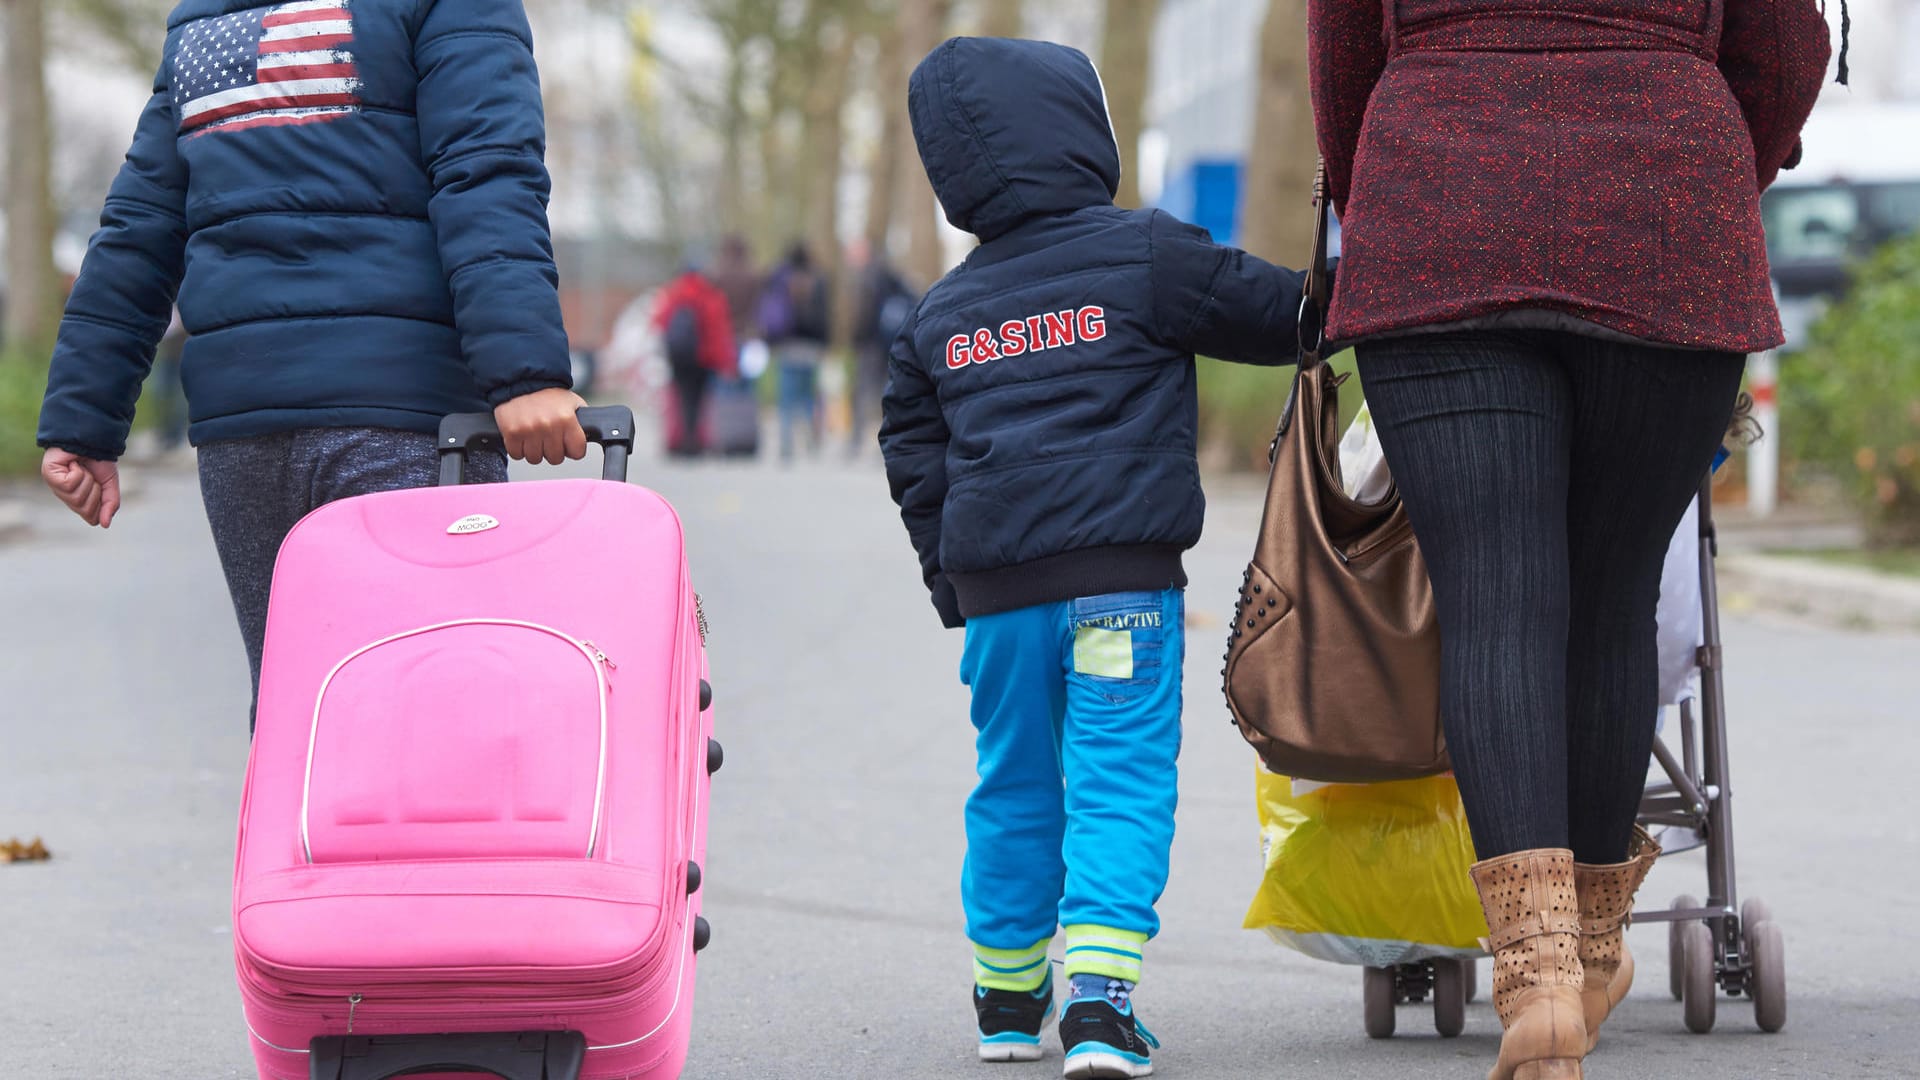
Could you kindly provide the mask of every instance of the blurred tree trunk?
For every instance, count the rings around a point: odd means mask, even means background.
[[[1311,210],[1315,133],[1309,89],[1305,40],[1306,0],[1271,0],[1261,36],[1253,129],[1241,202],[1241,238],[1244,249],[1285,265],[1303,265],[1313,240]]]
[[[743,232],[749,223],[746,203],[744,143],[747,125],[745,100],[744,42],[729,41],[721,113],[722,160],[717,201],[722,231],[729,233]]]
[[[46,33],[43,0],[5,0],[5,76],[6,145],[5,202],[7,271],[4,332],[0,340],[12,348],[37,348],[50,342],[59,318],[60,284],[52,253],[56,218],[51,189],[50,170],[52,136],[44,68]]]
[[[1151,51],[1151,41],[1159,0],[1106,0],[1100,69],[1107,96],[1109,112],[1122,163],[1121,177],[1116,203],[1126,208],[1139,206],[1138,151],[1143,126]]]
[[[899,140],[896,147],[901,199],[900,210],[906,219],[908,233],[907,272],[923,288],[943,276],[947,264],[940,240],[940,208],[920,161],[911,136]],[[951,7],[951,0],[903,0],[900,19],[903,52],[899,88],[901,108],[905,109],[906,78],[943,38]]]
[[[844,260],[839,228],[839,199],[844,157],[844,109],[849,92],[856,37],[851,27],[842,22],[820,51],[818,67],[807,85],[801,142],[804,201],[802,207],[806,241],[827,280],[836,283],[835,295],[844,296]],[[835,319],[836,327],[844,327],[846,319]]]
[[[902,161],[900,143],[911,141],[906,110],[906,72],[903,48],[903,32],[897,20],[880,33],[878,51],[873,68],[872,91],[881,111],[881,130],[868,165],[868,195],[863,235],[870,253],[888,252]]]
[[[979,33],[983,36],[1015,38],[1020,37],[1023,31],[1023,0],[984,0]]]
[[[628,12],[627,21],[630,47],[629,96],[636,114],[639,148],[656,193],[662,225],[663,238],[676,260],[683,258],[687,248],[687,229],[682,217],[679,195],[680,155],[665,122],[657,89],[659,69],[655,54],[652,13],[643,7]]]

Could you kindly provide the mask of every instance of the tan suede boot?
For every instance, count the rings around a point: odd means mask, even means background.
[[[1629,846],[1627,862],[1598,866],[1575,863],[1574,872],[1579,905],[1581,933],[1579,953],[1587,981],[1582,998],[1590,1051],[1597,1043],[1601,1024],[1629,991],[1635,971],[1632,956],[1626,949],[1623,929],[1635,895],[1661,852],[1660,846],[1643,830],[1636,826]]]
[[[1580,1080],[1588,1041],[1581,998],[1584,981],[1579,956],[1579,910],[1571,851],[1563,849],[1538,849],[1515,853],[1475,864],[1471,869],[1490,930],[1488,944],[1494,955],[1493,1001],[1505,1029],[1498,1060],[1488,1080]]]

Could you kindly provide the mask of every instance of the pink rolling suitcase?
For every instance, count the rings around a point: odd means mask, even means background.
[[[404,1075],[491,1075],[516,1080],[677,1078],[687,1053],[697,953],[709,933],[699,914],[710,774],[721,760],[712,733],[702,619],[690,584],[678,516],[658,494],[623,482],[633,420],[627,408],[582,409],[581,420],[606,452],[605,479],[459,487],[465,450],[497,438],[490,416],[450,416],[441,428],[442,487],[354,497],[319,509],[296,526],[280,553],[272,589],[258,717],[240,817],[233,919],[238,975],[259,1075],[272,1080],[373,1080]]]

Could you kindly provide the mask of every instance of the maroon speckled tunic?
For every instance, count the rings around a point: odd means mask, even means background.
[[[1821,85],[1830,48],[1826,24],[1815,0],[1312,0],[1309,8],[1311,77],[1319,141],[1344,229],[1342,262],[1329,333],[1342,342],[1448,325],[1578,320],[1607,333],[1673,345],[1752,353],[1783,340],[1769,281],[1757,196],[1789,158]]]

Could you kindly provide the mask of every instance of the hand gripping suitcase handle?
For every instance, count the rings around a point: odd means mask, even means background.
[[[450,414],[441,421],[438,438],[440,461],[440,486],[454,486],[463,483],[466,455],[470,450],[501,446],[501,434],[491,413]],[[583,407],[576,412],[589,441],[602,445],[604,451],[603,480],[626,482],[628,458],[633,444],[634,417],[631,409],[623,405]]]

